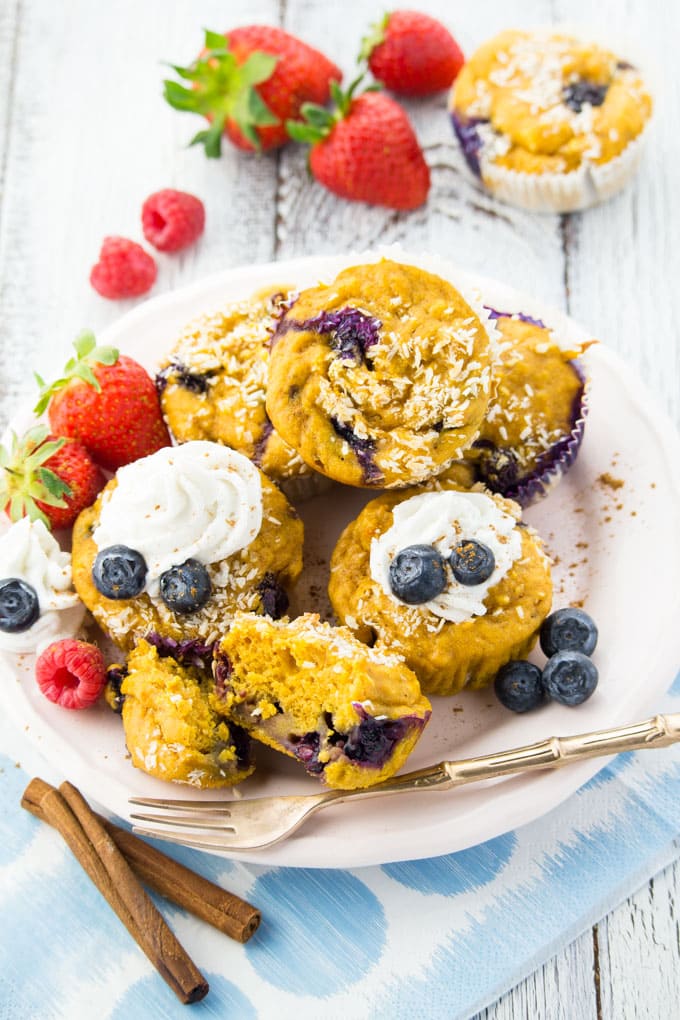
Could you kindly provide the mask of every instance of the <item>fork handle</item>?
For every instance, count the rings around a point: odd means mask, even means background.
[[[395,777],[374,787],[349,791],[331,790],[316,796],[325,803],[348,800],[357,797],[377,796],[428,789],[447,789],[483,780],[509,775],[563,767],[575,761],[633,750],[660,748],[680,741],[680,713],[657,715],[645,720],[623,726],[564,737],[551,737],[537,743],[483,756],[444,762]]]

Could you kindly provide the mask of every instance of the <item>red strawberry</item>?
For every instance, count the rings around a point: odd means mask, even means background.
[[[312,143],[309,158],[309,166],[314,177],[329,190],[342,197],[401,210],[415,209],[426,201],[430,184],[430,174],[422,152],[406,113],[395,101],[383,94],[368,90],[354,99],[354,91],[359,83],[359,78],[344,94],[334,82],[331,86],[337,109],[333,112],[312,104],[304,104],[302,111],[308,122],[287,122],[289,135],[297,141]]]
[[[14,522],[26,515],[33,520],[40,519],[50,528],[66,528],[72,525],[81,510],[91,505],[105,483],[105,479],[85,447],[79,442],[48,435],[47,427],[39,424],[19,439],[13,434],[11,453],[0,447],[0,463],[3,469],[0,479],[0,504]]]
[[[421,12],[406,10],[386,14],[382,21],[372,26],[371,32],[362,42],[360,58],[366,60],[373,76],[395,93],[417,96],[427,95],[449,88],[464,64],[464,55],[452,35],[441,22]]]
[[[222,133],[226,134],[237,148],[249,150],[266,150],[280,146],[289,141],[284,121],[298,117],[303,103],[307,101],[322,104],[328,101],[330,80],[341,80],[341,70],[320,52],[279,28],[259,25],[252,25],[234,29],[224,35],[206,30],[204,50],[188,68],[174,66],[175,70],[191,87],[185,87],[172,80],[165,80],[164,98],[175,109],[203,114],[211,123],[210,128],[199,132],[190,144],[203,143],[207,156],[220,156]]]
[[[49,700],[69,709],[82,709],[93,705],[98,699],[106,683],[106,672],[104,658],[98,647],[90,643],[73,639],[62,639],[51,644],[43,651],[36,661],[35,672],[37,682],[42,692]]]
[[[63,377],[48,385],[36,374],[42,393],[34,411],[39,415],[47,409],[52,430],[60,435],[79,439],[99,465],[111,471],[172,444],[162,416],[154,382],[141,365],[110,347],[98,347],[93,333],[85,330],[73,344],[77,354],[65,366]]]

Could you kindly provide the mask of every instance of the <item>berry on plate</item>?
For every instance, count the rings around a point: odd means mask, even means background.
[[[43,694],[51,701],[69,709],[80,709],[89,707],[97,701],[106,683],[106,670],[103,656],[98,647],[90,643],[73,639],[63,639],[49,645],[37,659],[35,669],[36,680]]]
[[[139,244],[123,237],[109,236],[104,239],[97,262],[93,267],[90,274],[90,281],[94,289],[102,296],[109,299],[122,299],[140,296],[150,290],[156,279],[157,270],[155,260]]]
[[[172,189],[164,189],[149,196],[144,203],[142,209],[142,223],[144,235],[147,241],[160,251],[167,252],[177,251],[194,243],[203,232],[205,223],[205,209],[201,200],[188,193]]]
[[[371,31],[362,41],[360,59],[366,60],[374,77],[392,91],[405,95],[420,96],[431,94],[449,88],[464,64],[464,55],[452,35],[442,23],[424,13],[410,10],[401,10],[385,14],[382,20],[371,27]]]
[[[527,661],[519,660],[513,660],[504,665],[498,673],[495,680],[495,692],[498,699],[505,707],[518,713],[527,712],[537,707],[545,701],[545,695],[542,680],[541,670],[535,665]]]
[[[0,504],[11,519],[16,521],[25,516],[33,520],[41,519],[48,528],[66,528],[71,526],[81,511],[92,504],[105,483],[105,479],[84,445],[75,440],[50,435],[47,426],[37,425],[20,438],[13,434],[10,452],[0,446]]]
[[[446,583],[446,571],[444,559],[433,545],[412,545],[403,549],[394,557],[389,567],[389,580],[392,591],[397,598],[408,604],[422,604],[436,597],[444,590]]]
[[[122,355],[114,348],[97,346],[94,334],[85,330],[74,342],[76,356],[67,362],[62,377],[49,385],[36,375],[41,390],[35,412],[40,415],[47,409],[52,432],[76,439],[85,446],[97,464],[111,471],[172,444],[162,416],[155,384],[144,368],[131,358]]]
[[[545,655],[549,657],[562,650],[569,650],[578,651],[588,656],[594,651],[597,643],[598,633],[597,627],[591,617],[581,609],[574,607],[568,607],[556,611],[545,619],[540,629],[540,645]]]
[[[355,92],[361,79],[357,79],[344,94],[335,81],[330,84],[336,108],[332,111],[310,103],[304,103],[301,110],[306,122],[287,121],[288,134],[296,141],[310,144],[309,165],[312,175],[326,188],[340,197],[401,210],[415,209],[426,201],[430,185],[430,174],[421,149],[406,113],[392,98],[370,89],[355,97]]]
[[[558,703],[569,706],[576,706],[587,700],[595,691],[598,681],[598,671],[592,660],[581,652],[570,650],[561,650],[551,656],[543,669],[543,684],[546,694]]]
[[[210,123],[210,127],[197,133],[190,144],[203,144],[208,157],[220,156],[222,134],[226,135],[236,147],[246,150],[269,150],[288,142],[285,121],[298,118],[303,102],[322,104],[328,102],[330,81],[341,81],[342,74],[339,68],[319,51],[279,28],[261,25],[252,25],[234,29],[224,34],[206,31],[204,50],[189,67],[174,66],[174,70],[188,85],[183,85],[173,80],[164,81],[165,100],[176,110],[203,114]]]

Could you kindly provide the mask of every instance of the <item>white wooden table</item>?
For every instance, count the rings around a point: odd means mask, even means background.
[[[0,331],[0,423],[3,427],[21,399],[34,392],[30,368],[46,373],[61,363],[65,346],[84,325],[100,329],[123,312],[127,303],[106,303],[89,288],[88,275],[104,234],[115,233],[140,239],[139,210],[147,193],[172,185],[201,195],[207,206],[207,232],[199,245],[178,257],[160,257],[156,294],[224,267],[246,262],[404,241],[412,249],[426,248],[561,305],[626,358],[655,392],[661,405],[680,422],[680,322],[674,298],[680,273],[680,207],[678,195],[680,77],[676,74],[680,7],[660,2],[631,4],[602,0],[595,10],[589,0],[485,0],[453,5],[443,0],[412,4],[446,20],[467,52],[498,29],[565,21],[630,40],[654,70],[658,101],[652,141],[636,185],[605,206],[582,215],[537,217],[494,203],[468,179],[448,125],[444,97],[408,105],[433,173],[429,205],[409,215],[340,202],[308,179],[304,151],[293,148],[268,157],[245,157],[226,145],[221,161],[208,161],[183,145],[199,125],[167,108],[161,98],[162,60],[188,63],[200,45],[202,26],[218,30],[255,21],[279,24],[325,50],[350,74],[362,29],[385,5],[348,0],[336,5],[317,0],[115,0],[104,5],[83,0],[0,0]],[[489,1018],[657,1018],[678,1016],[680,997],[680,867],[677,863],[483,1014]]]

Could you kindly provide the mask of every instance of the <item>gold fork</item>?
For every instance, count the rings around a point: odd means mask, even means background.
[[[562,767],[572,762],[631,750],[664,747],[680,741],[680,713],[654,716],[646,720],[620,727],[564,737],[553,737],[537,743],[484,756],[444,762],[396,777],[370,788],[349,790],[330,789],[313,795],[272,797],[235,801],[213,801],[141,798],[130,798],[130,804],[156,808],[155,814],[131,814],[133,820],[160,823],[169,829],[134,826],[135,833],[203,849],[244,851],[265,848],[286,838],[294,832],[312,815],[328,805],[355,799],[393,795],[423,790],[443,790],[495,777]]]

